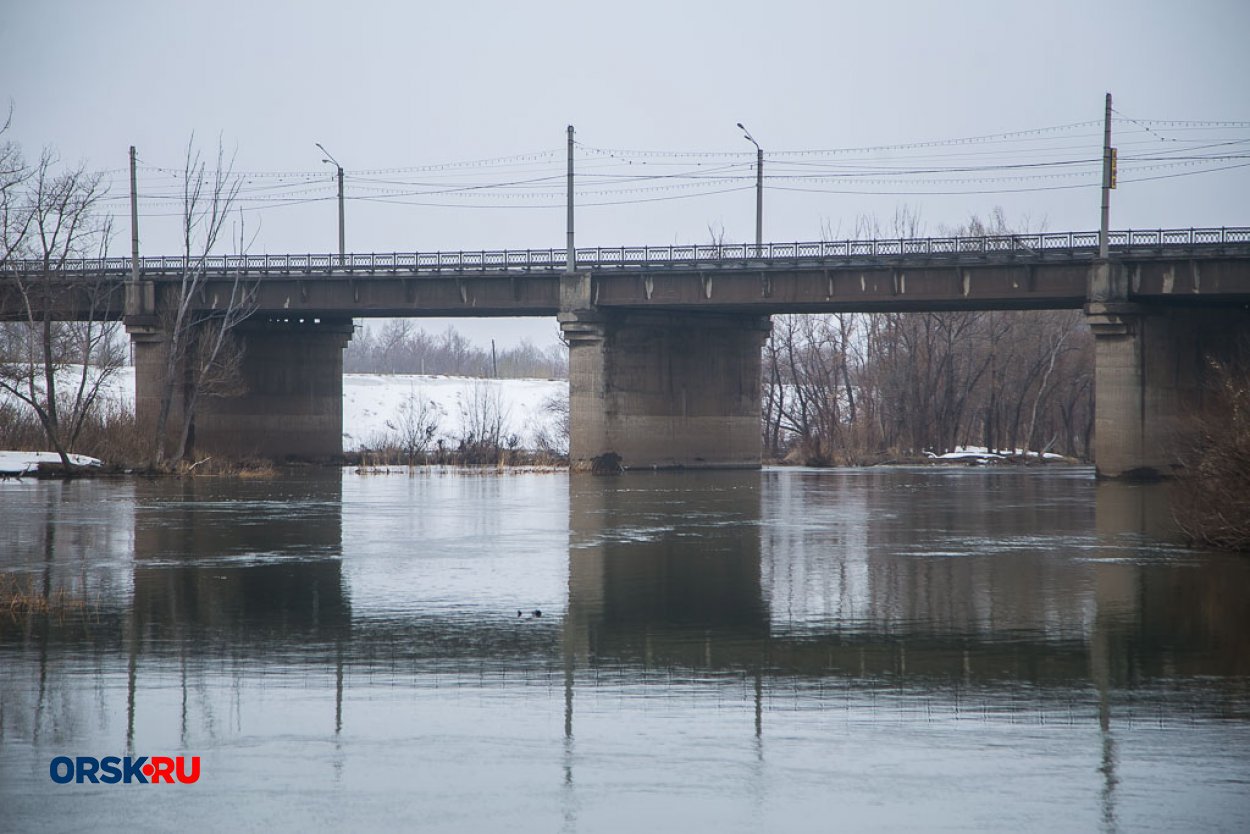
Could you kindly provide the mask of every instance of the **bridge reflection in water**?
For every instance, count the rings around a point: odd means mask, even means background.
[[[39,631],[50,649],[60,642],[107,655],[119,649],[138,660],[224,655],[248,664],[343,663],[368,671],[380,659],[396,655],[434,663],[439,668],[681,670],[765,677],[872,678],[903,688],[973,684],[987,687],[1056,686],[1065,699],[1072,685],[1130,688],[1147,680],[1250,675],[1250,611],[1230,589],[1244,587],[1250,565],[1157,543],[1169,534],[1166,497],[1158,486],[1086,483],[1087,472],[1035,476],[1030,473],[940,472],[920,470],[639,474],[605,479],[535,476],[549,516],[539,526],[545,530],[532,549],[547,549],[566,534],[545,524],[559,515],[567,483],[567,599],[553,599],[554,565],[536,595],[532,588],[516,599],[502,599],[537,574],[523,559],[507,566],[516,549],[517,506],[502,513],[492,502],[502,491],[498,478],[445,478],[424,485],[459,507],[455,518],[402,505],[385,510],[403,530],[385,528],[386,519],[349,505],[338,475],[297,481],[38,484],[4,511],[10,541],[5,571],[28,578],[36,589],[61,590],[88,601],[96,623],[89,630],[66,621]],[[502,548],[488,566],[495,578],[474,576],[455,555],[443,568],[462,573],[455,588],[425,599],[420,578],[399,576],[399,585],[374,572],[367,554],[343,532],[378,526],[416,540],[394,539],[392,560],[429,569],[428,540],[469,550]],[[355,613],[345,563],[353,564],[367,598]],[[486,609],[468,599],[478,581],[496,584]],[[524,608],[526,629],[518,633],[514,608]],[[531,620],[532,604],[547,606],[543,620]],[[12,650],[13,624],[3,631]]]
[[[261,481],[108,482],[4,486],[2,571],[89,601],[90,615],[0,622],[0,737],[31,743],[134,749],[153,737],[199,748],[235,744],[247,714],[281,722],[248,730],[334,739],[382,737],[466,710],[473,721],[487,722],[480,698],[511,721],[531,722],[534,739],[561,737],[566,787],[605,727],[624,733],[615,708],[656,702],[690,722],[728,705],[715,731],[751,739],[762,767],[774,726],[779,744],[793,745],[795,715],[837,715],[850,725],[953,721],[1087,726],[1100,733],[1103,823],[1115,822],[1119,727],[1147,720],[1165,727],[1212,719],[1242,730],[1250,724],[1250,612],[1241,591],[1250,585],[1250,563],[1167,545],[1159,487],[1094,483],[1088,470],[984,471],[922,469],[693,473],[569,479],[562,475],[362,477],[350,474]],[[563,724],[542,722],[562,700]],[[325,757],[339,774],[347,753]]]
[[[1075,497],[1065,477],[1041,478],[1028,474],[944,473],[937,478],[956,480],[957,507],[928,471],[792,473],[684,476],[577,482],[571,490],[569,588],[564,649],[580,664],[620,663],[705,670],[734,669],[767,677],[874,678],[904,689],[968,685],[991,688],[1056,687],[1056,697],[1070,698],[1072,686],[1131,688],[1146,681],[1198,675],[1241,676],[1250,673],[1246,642],[1250,611],[1220,590],[1250,571],[1232,559],[1200,569],[1179,549],[1151,550],[1152,536],[1167,532],[1166,498],[1159,489],[1121,484],[1090,485]],[[701,515],[676,523],[667,509],[700,491]]]

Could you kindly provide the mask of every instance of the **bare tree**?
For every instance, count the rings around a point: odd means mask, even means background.
[[[177,285],[163,300],[159,318],[166,337],[166,350],[156,431],[157,445],[156,464],[183,459],[187,454],[197,407],[204,396],[229,396],[243,393],[239,367],[243,348],[234,330],[255,311],[255,283],[246,281],[241,271],[233,273],[224,296],[217,294],[206,309],[200,297],[208,281],[207,266],[241,186],[241,180],[233,174],[233,160],[227,161],[219,138],[215,163],[211,169],[196,147],[193,135],[187,146],[183,176],[182,234],[183,264]],[[169,423],[176,396],[180,396],[180,416],[172,454],[168,453]]]
[[[395,428],[398,435],[399,444],[410,465],[420,460],[425,463],[439,429],[439,421],[445,414],[440,405],[421,394],[412,392],[406,401],[399,406]]]
[[[508,410],[504,406],[500,385],[483,380],[476,380],[457,397],[460,416],[461,434],[459,440],[459,450],[466,463],[482,463],[496,461],[504,449],[516,449],[519,445],[519,437],[508,429]]]
[[[25,162],[20,146],[7,139],[0,143],[0,266],[7,265],[12,257],[20,257],[19,251],[26,239],[32,215],[27,201],[20,191],[31,175],[31,171]],[[0,137],[8,132],[11,122],[11,112],[0,130]]]
[[[27,406],[36,414],[47,443],[57,452],[66,471],[74,470],[70,455],[109,378],[121,366],[124,357],[117,338],[118,322],[108,320],[111,304],[119,290],[101,277],[99,271],[73,268],[75,259],[106,256],[111,229],[108,221],[96,213],[97,205],[105,192],[100,175],[79,166],[61,171],[56,153],[46,148],[33,168],[25,166],[18,146],[7,142],[0,146],[0,258],[8,287],[4,295],[15,308],[5,312],[16,321],[6,326],[5,352],[0,358],[0,389]]]
[[[532,422],[532,433],[536,450],[554,456],[564,456],[568,454],[571,425],[570,402],[568,394],[564,392],[550,395],[541,404],[541,411]]]
[[[931,449],[941,452],[980,441],[989,449],[1048,448],[1057,443],[1069,455],[1088,457],[1092,430],[1092,340],[1078,311],[967,311],[806,316],[777,316],[764,355],[763,429],[765,446],[775,457],[790,455],[810,464],[849,463]],[[975,218],[952,234],[1011,234],[1002,210],[996,210],[986,222]],[[905,208],[896,211],[889,234],[908,237],[924,234],[917,214]],[[860,216],[855,223],[856,237],[882,237],[883,225],[874,218]]]

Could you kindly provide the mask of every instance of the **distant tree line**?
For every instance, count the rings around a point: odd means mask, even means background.
[[[775,316],[763,359],[763,429],[766,454],[814,464],[867,463],[888,456],[948,451],[960,446],[983,446],[990,450],[1053,451],[1084,460],[1090,458],[1094,423],[1093,338],[1079,311],[975,311],[801,316]],[[922,236],[916,216],[904,208],[894,218],[894,228],[884,235],[875,219],[861,218],[855,230],[856,237]],[[975,218],[952,235],[1010,234],[1001,210],[985,222]]]
[[[949,451],[959,446],[983,446],[991,450],[1053,451],[1081,459],[1090,457],[1093,429],[1093,340],[1078,311],[1010,312],[997,311],[776,317],[764,357],[764,439],[767,452],[775,458],[792,457],[809,464],[868,463],[883,456]]]
[[[492,378],[566,378],[568,371],[567,349],[561,342],[542,349],[525,339],[515,347],[494,350],[475,345],[452,327],[440,334],[429,333],[406,319],[393,319],[375,331],[367,328],[357,332],[344,352],[344,371],[351,373],[413,374],[433,374]]]

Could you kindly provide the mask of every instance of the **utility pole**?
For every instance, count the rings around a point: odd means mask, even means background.
[[[574,211],[574,126],[568,124],[567,129],[567,192],[566,247],[566,273],[575,273]]]
[[[756,227],[755,231],[756,255],[760,256],[762,249],[762,222],[763,200],[763,150],[757,146],[757,162],[756,167],[757,171],[756,194]]]
[[[762,252],[762,222],[763,200],[763,177],[764,153],[761,147],[751,135],[745,126],[740,122],[736,125],[742,130],[745,137],[755,146],[757,151],[756,168],[756,206],[755,253],[758,258]]]
[[[339,265],[343,266],[345,262],[345,224],[344,201],[344,169],[330,153],[319,143],[314,143],[328,158],[321,161],[325,163],[333,164],[337,170],[338,225],[339,241]]]
[[[139,263],[139,240],[137,202],[137,154],[135,146],[129,147],[130,201],[132,236],[132,256],[131,279],[137,287],[140,272]]]
[[[339,261],[341,267],[345,262],[345,222],[344,199],[344,172],[342,167],[338,165],[337,170],[338,202],[338,212],[339,252]]]
[[[1112,95],[1108,91],[1105,100],[1105,112],[1102,183],[1101,196],[1101,213],[1099,243],[1099,260],[1106,260],[1109,255],[1109,223],[1110,191],[1115,185],[1114,176],[1115,158],[1115,151],[1111,145]]]

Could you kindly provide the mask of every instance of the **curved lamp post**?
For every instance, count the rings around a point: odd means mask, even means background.
[[[344,169],[330,153],[319,143],[314,144],[329,158],[323,158],[322,162],[334,165],[337,170],[338,200],[339,242],[339,266],[345,265],[345,232],[344,209]]]
[[[757,153],[756,168],[757,172],[756,185],[756,256],[759,257],[762,251],[762,220],[763,198],[763,176],[764,154],[763,150],[744,125],[740,122],[736,124],[743,132],[744,137],[756,147]]]

